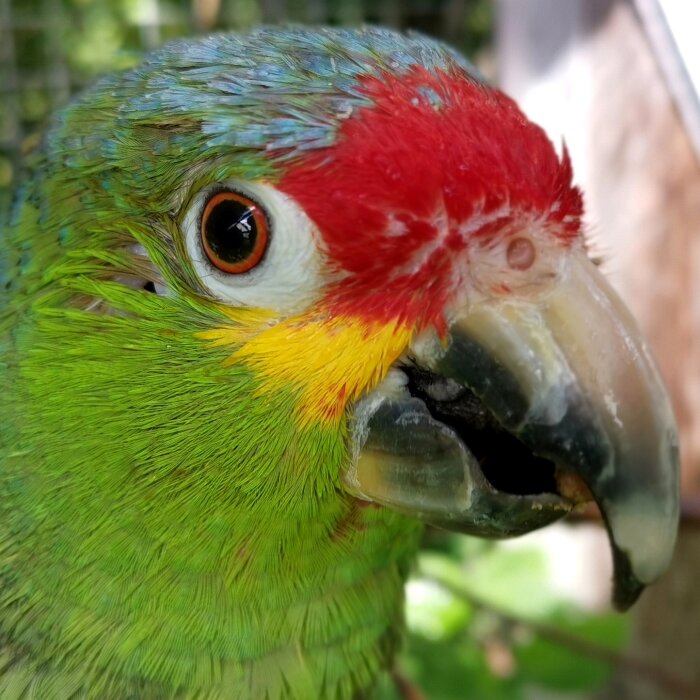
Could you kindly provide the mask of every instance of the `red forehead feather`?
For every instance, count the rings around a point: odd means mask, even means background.
[[[560,238],[578,237],[582,203],[579,191],[571,185],[572,171],[567,155],[560,161],[544,132],[526,119],[513,101],[502,93],[476,82],[460,70],[433,73],[417,66],[410,73],[398,76],[391,74],[363,78],[362,90],[374,104],[357,112],[340,127],[336,145],[312,154],[286,172],[278,186],[297,200],[320,229],[333,264],[351,274],[333,291],[338,305],[360,304],[367,314],[434,321],[446,300],[450,261],[464,240],[454,232],[443,238],[440,255],[433,254],[414,270],[417,253],[439,235],[440,221],[451,230],[477,214],[483,216],[502,207],[509,209],[511,219],[531,215],[547,218]]]

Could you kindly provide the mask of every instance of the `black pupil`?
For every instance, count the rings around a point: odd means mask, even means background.
[[[226,199],[218,203],[209,211],[208,216],[204,224],[204,235],[211,251],[221,260],[233,264],[243,262],[248,259],[254,250],[258,234],[257,224],[253,215],[254,210],[252,206],[233,199]]]

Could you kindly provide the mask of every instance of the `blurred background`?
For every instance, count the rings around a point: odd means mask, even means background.
[[[646,594],[630,615],[615,615],[608,606],[611,567],[606,537],[594,512],[512,542],[492,543],[430,530],[423,555],[407,589],[408,640],[400,662],[400,690],[388,684],[381,697],[437,700],[700,699],[700,213],[700,53],[697,30],[700,25],[700,3],[683,0],[95,0],[0,0],[0,208],[8,207],[23,152],[35,142],[49,113],[101,73],[134,65],[144,52],[171,38],[224,29],[243,29],[259,23],[354,24],[371,23],[414,29],[444,39],[469,56],[489,78],[515,97],[529,116],[546,128],[556,145],[565,139],[587,202],[587,219],[593,251],[604,259],[604,269],[636,315],[653,348],[671,392],[682,435],[683,511],[679,543],[670,573]]]

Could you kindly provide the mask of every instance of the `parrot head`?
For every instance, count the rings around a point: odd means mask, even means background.
[[[244,683],[251,697],[336,687],[341,698],[364,687],[391,655],[400,618],[400,590],[423,523],[489,537],[514,536],[548,524],[584,501],[596,500],[609,531],[615,566],[615,600],[624,609],[666,568],[673,548],[678,512],[678,441],[665,389],[630,314],[586,254],[582,201],[566,151],[559,157],[542,130],[527,120],[509,97],[485,84],[465,60],[437,42],[382,30],[299,29],[224,35],[166,45],[130,72],[105,78],[59,114],[30,163],[32,175],[19,192],[2,246],[3,310],[0,317],[3,393],[0,457],[3,463],[4,610],[13,610],[4,629],[24,667],[46,669],[96,644],[105,650],[45,676],[49,689],[86,665],[113,690],[118,676],[138,684]]]

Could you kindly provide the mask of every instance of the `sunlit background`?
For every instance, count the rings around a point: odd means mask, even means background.
[[[244,29],[260,23],[300,22],[310,24],[355,25],[365,22],[418,30],[448,41],[469,56],[489,78],[504,86],[559,144],[565,137],[587,199],[592,246],[605,260],[604,267],[648,334],[671,389],[683,436],[684,512],[679,549],[670,575],[650,592],[630,617],[608,610],[610,563],[605,535],[594,512],[511,543],[499,544],[431,531],[407,591],[407,643],[399,663],[401,692],[388,684],[381,697],[441,700],[655,699],[700,698],[700,543],[697,524],[700,460],[700,117],[697,92],[700,70],[697,36],[700,14],[696,2],[648,0],[233,0],[0,0],[0,208],[10,206],[12,189],[21,171],[21,153],[35,143],[50,112],[103,72],[133,66],[144,52],[171,38],[222,29]]]

